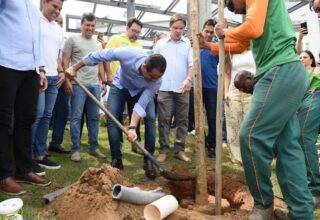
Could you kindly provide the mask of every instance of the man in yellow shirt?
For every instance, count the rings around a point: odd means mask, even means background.
[[[111,37],[107,45],[107,48],[117,48],[130,46],[135,47],[142,48],[141,42],[137,41],[137,40],[143,26],[141,22],[137,19],[136,18],[132,18],[127,22],[126,31],[126,32],[122,34],[114,35]],[[119,61],[113,61],[110,63],[111,67],[111,72],[113,77],[115,76],[116,72],[120,65]]]

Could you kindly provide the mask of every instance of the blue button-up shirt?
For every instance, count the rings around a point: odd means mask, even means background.
[[[174,41],[169,37],[163,39],[158,41],[156,46],[155,53],[162,54],[165,58],[167,62],[167,67],[165,73],[162,77],[162,84],[159,91],[171,91],[179,93],[183,92],[181,91],[183,81],[187,78],[188,74],[188,70],[193,64],[193,54],[191,46],[189,40],[183,36],[179,41]]]
[[[31,0],[0,0],[0,26],[1,30],[0,39],[0,65],[9,68],[22,71],[35,70],[40,66],[45,66],[42,58],[41,43],[40,16],[40,12],[34,5]]]
[[[113,49],[101,50],[91,53],[90,53],[83,58],[83,62],[87,65],[95,65],[103,61],[120,61],[120,66],[117,70],[116,75],[113,81],[113,85],[120,89],[127,88],[131,96],[137,95],[141,93],[141,95],[138,101],[135,105],[133,110],[141,117],[147,116],[145,110],[147,105],[159,89],[161,84],[161,78],[153,81],[146,81],[139,71],[140,66],[143,64],[148,56],[143,50],[135,47],[124,47]]]

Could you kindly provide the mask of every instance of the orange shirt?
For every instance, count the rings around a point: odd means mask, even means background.
[[[250,46],[250,40],[259,38],[263,34],[268,5],[269,0],[246,0],[247,12],[246,17],[246,21],[238,27],[234,28],[230,28],[226,31],[225,42],[225,47],[226,53],[231,53],[236,54],[241,53],[245,50]],[[214,54],[218,54],[219,49],[217,43],[211,43],[211,52]]]

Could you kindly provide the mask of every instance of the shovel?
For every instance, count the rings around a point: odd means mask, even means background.
[[[140,142],[137,141],[134,143],[143,153],[157,168],[160,172],[160,175],[164,176],[165,178],[170,180],[179,181],[193,180],[196,178],[193,176],[187,176],[179,174],[164,170],[158,161],[142,146]],[[128,134],[128,130],[110,113],[96,98],[77,78],[73,78],[74,82],[92,99],[107,116],[107,117],[115,123],[127,136]]]

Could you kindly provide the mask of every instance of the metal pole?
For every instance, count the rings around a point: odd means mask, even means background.
[[[128,0],[127,3],[127,20],[128,20],[133,17],[135,17],[135,0]]]

